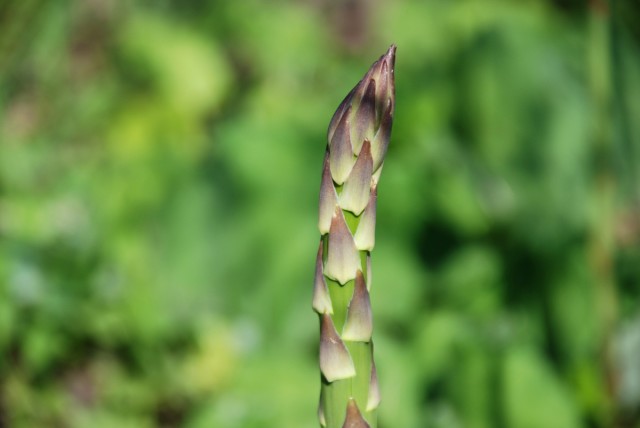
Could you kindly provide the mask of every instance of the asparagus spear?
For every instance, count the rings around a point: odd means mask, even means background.
[[[387,52],[374,63],[364,77],[351,91],[339,106],[329,125],[327,151],[325,156],[320,190],[319,227],[321,238],[317,254],[312,307],[320,317],[320,366],[322,382],[318,415],[321,425],[328,428],[376,428],[376,411],[380,401],[376,369],[373,359],[372,316],[369,292],[371,288],[371,263],[370,254],[375,244],[377,186],[389,142],[395,102],[394,69],[396,47],[392,45]]]

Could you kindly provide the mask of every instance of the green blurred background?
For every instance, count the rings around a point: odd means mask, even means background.
[[[383,397],[380,413],[381,428],[517,428],[640,427],[640,18],[638,2],[593,0],[493,1],[240,0],[232,1],[1,0],[0,5],[0,427],[84,427],[287,428],[316,427],[318,323],[310,305],[317,238],[317,197],[328,122],[339,102],[390,43],[398,44],[396,122],[379,190],[378,237],[373,257],[373,295],[377,362]]]

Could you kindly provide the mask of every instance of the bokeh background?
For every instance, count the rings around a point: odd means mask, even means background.
[[[319,382],[317,363],[318,322],[310,306],[317,238],[317,199],[328,121],[341,99],[391,43],[398,44],[396,121],[379,192],[378,234],[373,263],[376,354],[383,398],[380,414],[381,428],[567,428],[640,427],[640,16],[637,2],[618,0],[477,1],[253,0],[231,1],[0,0],[0,427],[189,428],[315,427]]]

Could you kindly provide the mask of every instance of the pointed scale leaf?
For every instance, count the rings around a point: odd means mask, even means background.
[[[321,390],[319,402],[317,411],[318,417],[319,422],[322,427],[326,427],[326,419],[324,409],[325,404],[324,401],[324,389],[321,388]]]
[[[328,141],[331,141],[338,123],[340,122],[344,114],[350,106],[354,94],[358,86],[356,85],[343,100],[334,114],[330,122],[328,130]]]
[[[382,116],[380,126],[373,140],[371,149],[373,160],[373,171],[377,171],[382,164],[386,155],[390,139],[393,116],[393,104],[390,99]]]
[[[369,291],[371,290],[372,278],[371,255],[370,253],[367,254],[366,263],[367,274],[366,276],[367,288]]]
[[[356,215],[360,215],[367,205],[371,188],[373,165],[373,161],[371,155],[371,146],[369,141],[365,140],[359,156],[349,176],[339,197],[339,203],[342,209],[351,211]]]
[[[378,83],[376,97],[376,117],[380,118],[386,105],[389,98],[389,66],[387,58],[384,58],[381,65],[380,74],[379,78],[377,80]]]
[[[330,155],[329,157],[331,174],[335,182],[339,185],[343,184],[349,175],[355,162],[353,154],[349,129],[350,125],[349,114],[350,106],[344,113],[334,132],[330,141],[329,148]]]
[[[319,213],[319,219],[318,226],[321,234],[323,235],[329,232],[332,217],[338,204],[337,196],[331,175],[329,161],[329,152],[325,156],[320,190]]]
[[[374,75],[374,78],[378,84],[376,94],[376,99],[377,113],[379,116],[389,100],[393,100],[395,96],[394,69],[395,65],[395,55],[396,47],[392,45],[384,56],[381,59],[380,66],[378,69],[378,73]]]
[[[356,375],[355,368],[349,352],[336,330],[331,316],[327,314],[321,314],[320,350],[319,355],[321,372],[329,383],[342,379],[350,378]]]
[[[370,79],[368,83],[363,97],[355,114],[352,126],[351,141],[354,155],[358,155],[362,147],[363,143],[366,139],[371,140],[374,135],[376,122],[375,115],[375,91],[376,85],[375,80]]]
[[[324,274],[328,277],[337,281],[341,284],[344,284],[350,280],[355,278],[357,270],[360,269],[360,257],[352,235],[347,226],[342,210],[337,207],[332,220],[328,238],[328,250],[327,259],[324,268]]]
[[[353,295],[348,307],[346,319],[342,334],[343,340],[366,342],[371,340],[373,325],[370,298],[362,272],[358,270],[356,277]]]
[[[345,420],[342,428],[370,428],[370,426],[365,420],[361,414],[355,401],[353,398],[350,398],[347,409]]]
[[[353,93],[351,101],[351,106],[353,112],[357,111],[365,96],[370,81],[373,79],[375,80],[373,76],[376,74],[376,70],[378,66],[380,59],[374,63],[363,77],[354,88],[352,91]]]
[[[320,240],[319,248],[317,254],[315,275],[312,306],[315,311],[320,314],[333,314],[333,309],[331,300],[325,278],[323,272],[323,241]]]
[[[376,366],[372,356],[371,375],[370,380],[368,397],[366,411],[369,412],[376,409],[379,405],[381,400]],[[372,353],[373,355],[373,346],[372,348]]]
[[[382,169],[384,165],[384,164],[385,163],[381,164],[379,168],[373,173],[372,178],[372,186],[377,186],[377,185],[379,182],[379,177],[380,179]]]
[[[387,83],[379,85],[382,89],[378,91],[378,93],[382,100],[391,99],[395,99],[395,78],[394,74],[395,72],[396,46],[392,45],[382,57],[387,69],[381,68],[381,75],[379,81],[383,80]]]
[[[371,251],[375,245],[375,232],[376,216],[377,194],[377,186],[374,185],[371,190],[369,201],[362,215],[356,231],[354,237],[357,249],[362,251],[363,250]]]

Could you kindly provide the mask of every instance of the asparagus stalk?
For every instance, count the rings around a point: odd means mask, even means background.
[[[377,187],[389,141],[395,102],[394,69],[396,47],[392,45],[387,52],[374,63],[361,81],[356,85],[339,106],[330,123],[328,131],[328,144],[324,162],[320,192],[319,223],[321,238],[317,254],[312,308],[320,315],[320,366],[322,383],[318,413],[320,424],[327,428],[377,428],[376,412],[380,401],[376,368],[373,358],[372,315],[369,292],[371,288],[371,263],[370,254],[375,244],[375,234]]]

